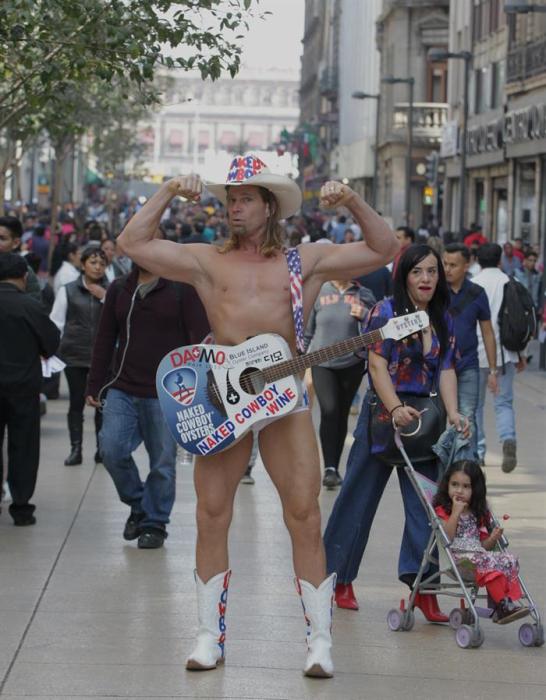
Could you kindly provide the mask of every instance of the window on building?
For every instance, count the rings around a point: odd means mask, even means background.
[[[167,142],[168,144],[168,151],[177,153],[182,152],[183,145],[184,139],[182,130],[176,129],[170,129]]]
[[[492,64],[491,67],[491,80],[492,84],[491,93],[491,107],[494,109],[503,105],[503,92],[506,78],[505,74],[506,68],[505,61],[503,60]]]
[[[263,131],[250,131],[247,137],[246,141],[249,148],[264,148],[266,144],[265,143],[265,135]]]
[[[222,131],[219,142],[221,148],[228,149],[232,148],[236,145],[237,141],[237,134],[233,131],[229,131],[225,130],[227,131]]]
[[[484,67],[475,70],[474,74],[475,76],[475,113],[479,114],[484,112],[490,108],[491,101],[490,98],[490,72],[489,67]]]
[[[432,63],[428,62],[427,89],[427,102],[434,102],[443,103],[447,102],[447,62],[436,63]]]
[[[198,135],[198,146],[200,151],[205,150],[210,146],[210,132],[207,130],[199,130]]]
[[[481,19],[482,21],[481,8],[479,3],[475,3],[473,9],[473,21],[472,25],[473,33],[473,42],[478,41],[482,36]]]

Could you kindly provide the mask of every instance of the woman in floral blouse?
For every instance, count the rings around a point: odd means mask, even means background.
[[[384,450],[391,430],[391,418],[400,427],[408,426],[418,418],[417,409],[404,405],[397,392],[429,395],[439,374],[439,392],[447,413],[448,421],[464,432],[468,432],[468,422],[457,411],[457,386],[454,368],[455,350],[452,321],[447,311],[450,298],[440,256],[428,245],[412,245],[400,257],[394,281],[394,295],[376,305],[369,318],[367,331],[382,327],[390,318],[418,309],[427,311],[431,325],[419,334],[399,341],[383,340],[370,347],[369,356],[370,390],[365,397],[354,435],[355,440],[348,459],[345,479],[329,520],[324,538],[329,572],[337,571],[336,601],[339,607],[358,609],[351,581],[357,576],[375,514],[392,469],[376,456]],[[405,512],[405,524],[398,565],[398,578],[412,588],[430,533],[430,528],[425,511],[404,470],[397,469]],[[429,620],[437,622],[447,621],[447,617],[440,612],[435,595],[417,596],[415,603]],[[375,393],[383,405],[384,419],[373,433],[369,430],[370,402]],[[436,482],[438,474],[437,460],[426,460],[415,465],[419,472]]]

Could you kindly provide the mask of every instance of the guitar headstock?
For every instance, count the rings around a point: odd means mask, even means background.
[[[388,339],[399,340],[423,330],[430,325],[428,314],[424,311],[418,311],[413,313],[392,318],[380,329],[384,339]]]

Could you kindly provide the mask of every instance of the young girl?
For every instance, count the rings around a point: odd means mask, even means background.
[[[490,597],[496,605],[492,618],[494,623],[505,624],[530,614],[528,608],[515,604],[523,596],[518,579],[519,564],[515,556],[506,552],[491,552],[503,534],[502,528],[496,527],[489,533],[486,526],[490,519],[486,501],[486,487],[484,474],[477,463],[469,460],[455,462],[446,472],[441,481],[433,503],[437,514],[444,521],[444,529],[451,542],[451,552],[460,569],[471,567],[475,572],[476,583],[480,586],[485,586]]]

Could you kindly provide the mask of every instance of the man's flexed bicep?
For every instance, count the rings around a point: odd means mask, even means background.
[[[353,279],[383,267],[391,258],[389,254],[381,253],[372,249],[363,241],[351,243],[327,245],[307,244],[302,245],[302,256],[304,263],[304,274],[306,278],[312,275],[323,281],[334,280],[346,280]]]
[[[130,220],[117,240],[120,249],[139,266],[155,275],[182,282],[194,283],[202,277],[204,271],[203,258],[207,245],[193,244],[182,246],[171,241],[161,240],[159,232],[160,218],[174,196],[180,195],[192,201],[199,199],[201,190],[201,182],[198,176],[192,175],[172,179],[163,184],[160,188]]]
[[[315,275],[324,280],[339,279],[337,280],[350,279],[371,272],[382,267],[392,260],[399,250],[399,244],[390,226],[357,194],[341,182],[331,181],[324,184],[321,190],[320,202],[324,208],[331,209],[342,206],[347,208],[350,214],[362,231],[363,240],[352,243],[338,244],[331,246],[320,246],[308,245],[304,255],[304,275]]]

